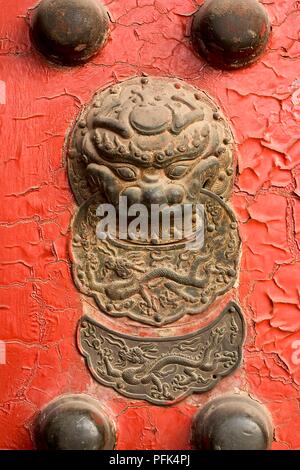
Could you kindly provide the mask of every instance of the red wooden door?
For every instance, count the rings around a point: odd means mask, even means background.
[[[191,422],[196,413],[208,402],[227,393],[241,392],[266,406],[271,413],[274,427],[273,449],[300,449],[300,321],[299,298],[300,227],[300,168],[299,119],[300,115],[299,46],[299,2],[288,0],[273,2],[264,1],[273,29],[268,49],[256,64],[243,70],[221,71],[213,68],[193,52],[189,37],[190,17],[199,2],[192,0],[113,0],[105,2],[111,14],[110,36],[103,50],[86,64],[74,67],[60,67],[47,61],[32,47],[27,20],[28,10],[35,6],[32,0],[0,1],[0,76],[1,178],[0,257],[1,263],[0,314],[1,323],[0,406],[0,447],[4,449],[33,449],[33,422],[40,410],[59,395],[83,393],[97,399],[114,421],[117,431],[116,449],[191,449]],[[241,366],[209,392],[192,395],[173,405],[161,407],[143,400],[131,399],[95,381],[77,347],[76,340],[77,323],[86,311],[97,313],[92,298],[81,296],[72,279],[69,245],[71,219],[77,208],[68,182],[64,153],[65,139],[82,106],[89,101],[98,89],[143,74],[166,77],[177,77],[206,92],[219,104],[231,125],[237,145],[238,168],[231,205],[238,219],[242,246],[242,257],[238,283],[228,295],[215,303],[211,311],[216,317],[231,299],[237,299],[247,323],[247,337]],[[154,335],[155,331],[126,318],[118,319],[101,314],[102,324],[129,334]],[[203,324],[197,316],[166,327],[173,336],[187,334]]]

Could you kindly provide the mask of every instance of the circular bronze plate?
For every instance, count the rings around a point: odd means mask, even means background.
[[[235,216],[226,203],[232,188],[234,173],[233,151],[234,143],[230,128],[220,109],[207,94],[178,79],[146,77],[136,77],[95,93],[91,102],[83,110],[70,134],[68,142],[68,158],[70,183],[80,208],[73,222],[72,258],[75,282],[81,292],[94,298],[100,310],[113,317],[128,317],[148,325],[159,326],[176,321],[185,315],[203,313],[213,301],[234,286],[238,272],[240,241]],[[103,238],[98,234],[100,204],[106,204],[113,208],[120,228],[120,217],[125,211],[138,205],[146,210],[146,218],[152,230],[153,213],[163,206],[176,206],[184,212],[188,205],[202,209],[202,213],[191,216],[195,230],[188,236],[175,237],[176,227],[172,226],[167,238],[163,236],[163,222],[156,230],[135,238],[131,234],[130,217],[125,220],[126,235],[118,233]],[[121,198],[126,200],[126,209],[121,203]],[[200,216],[203,226],[197,227]]]
[[[119,194],[126,195],[130,201],[148,204],[179,201],[194,202],[198,188],[204,186],[214,193],[227,199],[231,192],[234,174],[233,162],[234,142],[232,132],[221,110],[206,93],[180,80],[172,78],[136,77],[97,92],[91,101],[83,110],[77,120],[68,138],[68,158],[70,183],[78,204],[84,203],[93,193],[100,192],[109,203],[118,204]],[[146,189],[150,188],[156,188],[151,195]],[[185,193],[180,192],[184,186]]]
[[[173,322],[188,314],[203,313],[215,299],[232,288],[237,279],[240,243],[235,216],[225,203],[217,196],[203,189],[198,198],[204,209],[206,220],[203,236],[198,242],[192,243],[181,242],[157,246],[132,244],[128,241],[113,239],[100,240],[96,235],[99,218],[95,215],[100,200],[95,196],[82,205],[73,223],[73,235],[72,250],[74,279],[78,288],[85,294],[93,297],[101,310],[114,317],[127,316],[137,321],[151,325],[158,326]]]

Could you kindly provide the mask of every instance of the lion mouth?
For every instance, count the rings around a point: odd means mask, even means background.
[[[150,211],[138,209],[135,215],[129,209],[127,214],[123,207],[119,208],[118,215],[116,219],[116,226],[104,225],[104,232],[99,230],[100,238],[104,238],[131,245],[139,245],[151,247],[162,247],[177,244],[190,243],[204,234],[205,218],[200,206],[186,205],[185,204],[174,206],[163,206]]]

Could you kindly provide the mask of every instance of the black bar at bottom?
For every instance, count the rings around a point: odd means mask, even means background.
[[[14,465],[20,463],[24,469],[24,465],[31,466],[37,465],[37,468],[44,470],[45,464],[48,468],[59,463],[59,468],[65,465],[67,469],[74,467],[86,469],[89,466],[96,469],[119,468],[159,469],[167,467],[174,469],[178,468],[195,469],[200,470],[204,469],[210,470],[217,467],[221,470],[226,469],[228,465],[232,468],[238,468],[241,470],[254,466],[253,470],[258,466],[264,468],[268,465],[273,468],[278,466],[291,470],[290,465],[298,465],[294,468],[299,468],[300,460],[300,451],[275,451],[271,452],[247,451],[216,451],[212,452],[190,451],[109,451],[87,452],[72,451],[62,452],[16,451],[0,451],[0,468],[8,469],[10,464]]]

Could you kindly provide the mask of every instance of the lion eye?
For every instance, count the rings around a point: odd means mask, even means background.
[[[173,167],[169,172],[168,176],[171,178],[175,178],[174,179],[183,177],[188,171],[190,168],[190,166],[186,165],[180,165]]]
[[[135,172],[130,168],[126,167],[121,167],[117,169],[116,172],[121,178],[130,181],[137,179],[135,178],[137,177]]]

